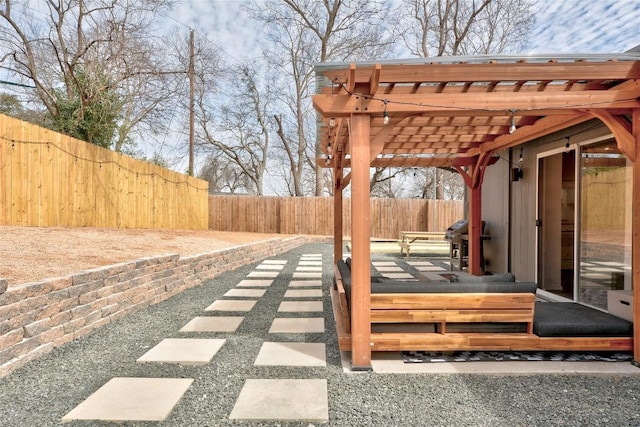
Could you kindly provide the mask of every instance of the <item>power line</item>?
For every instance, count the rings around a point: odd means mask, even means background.
[[[35,86],[27,85],[19,83],[12,82],[3,80],[0,80],[0,84],[2,84],[20,87],[28,88],[32,89],[36,89],[36,87]]]

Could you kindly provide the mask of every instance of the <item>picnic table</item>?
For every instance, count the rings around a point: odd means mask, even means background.
[[[414,231],[401,231],[399,241],[401,255],[406,252],[406,256],[409,257],[412,244],[422,244],[420,245],[428,244],[440,245],[444,242],[445,232],[436,232]]]

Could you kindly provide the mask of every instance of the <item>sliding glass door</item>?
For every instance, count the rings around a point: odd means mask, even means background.
[[[631,289],[631,210],[632,206],[631,179],[631,166],[617,147],[615,140],[611,139],[583,146],[580,149],[580,192],[579,275],[577,301],[607,310],[607,294],[609,290]]]

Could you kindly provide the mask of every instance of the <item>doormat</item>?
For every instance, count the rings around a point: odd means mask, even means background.
[[[562,361],[573,362],[590,361],[617,362],[632,361],[633,357],[631,353],[593,352],[560,352],[556,351],[542,352],[527,352],[513,351],[509,352],[497,351],[465,351],[443,352],[407,351],[409,352],[401,352],[402,358],[404,363],[428,363],[451,362],[497,361]]]

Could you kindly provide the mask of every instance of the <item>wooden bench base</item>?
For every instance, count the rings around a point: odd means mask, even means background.
[[[494,333],[490,332],[440,333],[385,332],[385,333],[371,333],[371,351],[445,351],[468,350],[503,351],[633,351],[633,337],[540,337],[531,333]],[[338,287],[330,289],[339,347],[340,351],[351,351],[351,342],[350,319],[341,280],[337,280]],[[407,312],[393,314],[401,316],[400,320],[416,320],[421,321],[430,320],[421,315],[417,317]],[[380,320],[384,320],[384,314],[379,314]],[[437,318],[435,323],[439,323],[443,319]]]

